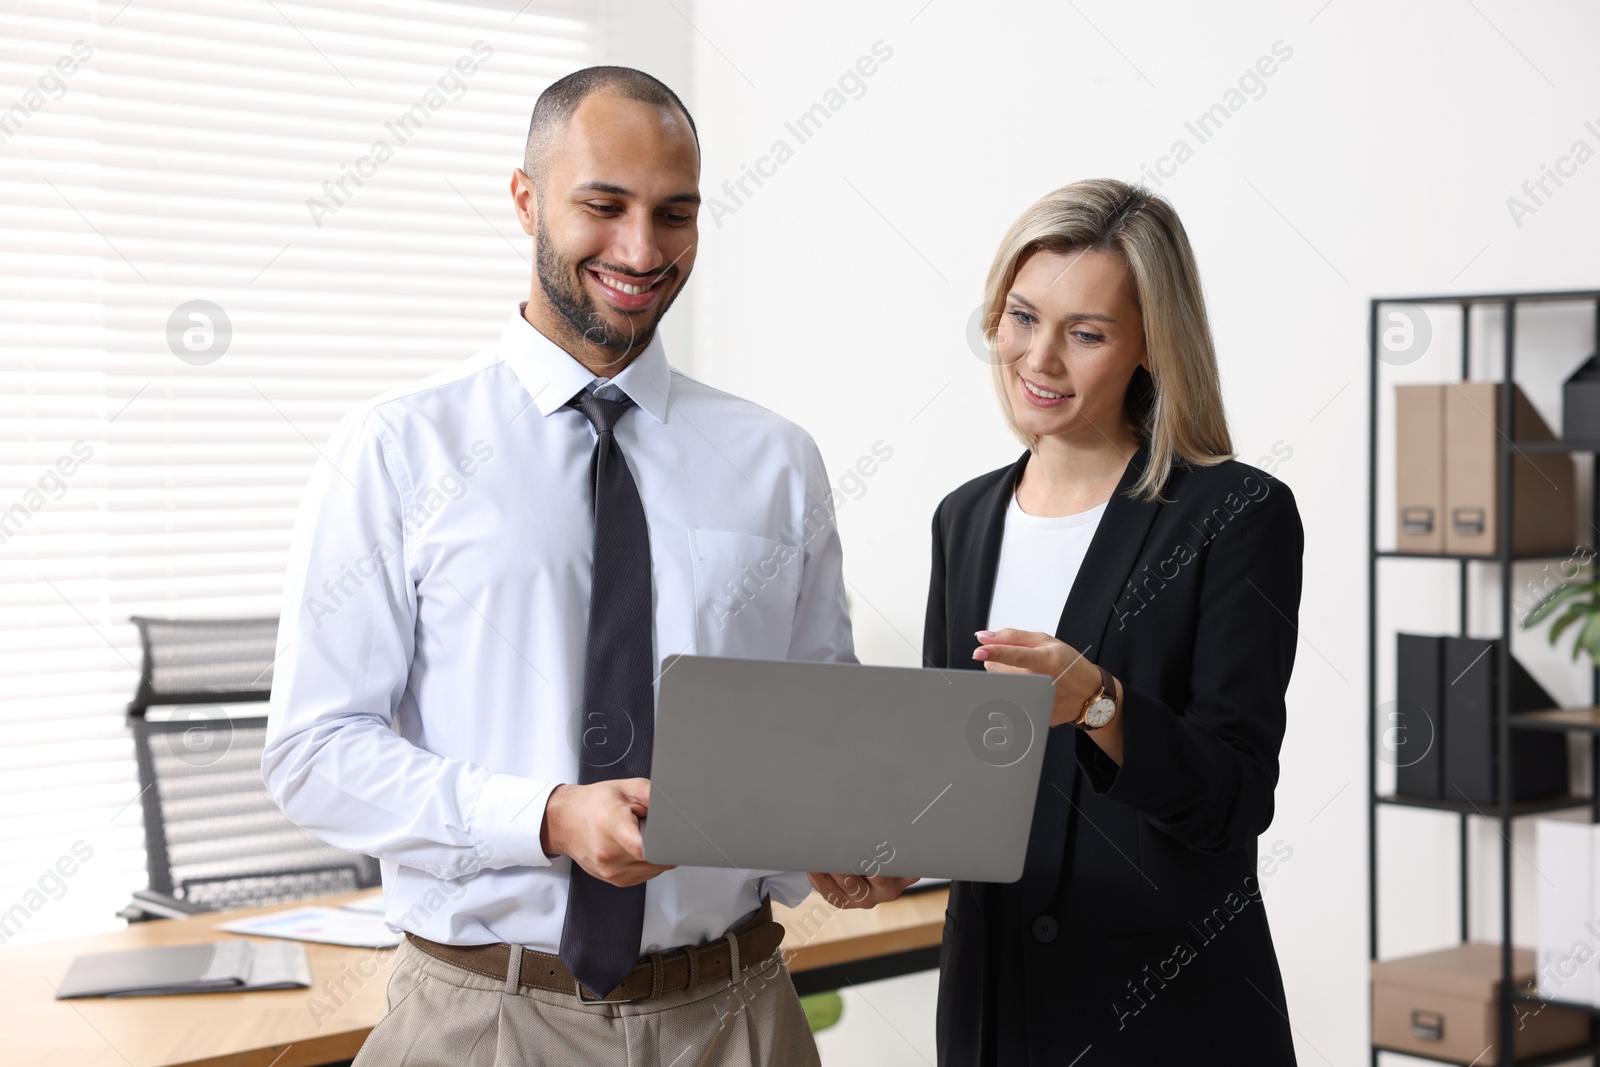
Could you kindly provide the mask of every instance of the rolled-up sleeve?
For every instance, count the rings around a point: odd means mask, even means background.
[[[334,846],[423,870],[441,878],[463,878],[483,869],[549,864],[539,841],[545,803],[555,783],[495,772],[475,763],[426,751],[394,731],[392,720],[410,679],[418,599],[403,532],[414,505],[413,488],[392,438],[376,411],[347,416],[330,440],[302,499],[291,543],[262,766],[267,792],[291,820]]]

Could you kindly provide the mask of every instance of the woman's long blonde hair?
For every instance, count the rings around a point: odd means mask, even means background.
[[[1234,457],[1222,402],[1215,353],[1196,264],[1185,231],[1172,206],[1158,195],[1115,179],[1089,179],[1064,186],[1042,197],[1014,222],[1003,239],[987,276],[982,323],[1003,413],[1013,432],[1033,452],[1040,440],[1017,424],[1006,387],[1006,369],[995,350],[996,332],[1009,291],[1023,259],[1038,249],[1062,253],[1099,250],[1116,254],[1131,271],[1150,369],[1136,368],[1125,397],[1124,412],[1142,442],[1150,442],[1149,463],[1129,494],[1143,500],[1157,500],[1175,462],[1209,466]]]

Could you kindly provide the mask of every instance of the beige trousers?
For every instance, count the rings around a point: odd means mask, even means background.
[[[658,998],[614,1003],[580,1002],[575,995],[525,987],[508,989],[508,981],[492,979],[436,959],[402,941],[387,987],[388,1011],[369,1036],[353,1063],[355,1067],[505,1067],[516,1065],[558,1067],[820,1067],[817,1049],[780,951],[746,968],[734,979],[703,982],[694,989],[669,992]]]

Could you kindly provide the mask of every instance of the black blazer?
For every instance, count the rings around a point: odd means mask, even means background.
[[[936,1030],[940,1067],[1022,1064],[1083,1067],[1170,1064],[1282,1065],[1295,1063],[1284,994],[1258,882],[1293,854],[1282,841],[1258,854],[1257,839],[1272,819],[1302,580],[1303,528],[1289,487],[1260,469],[1237,461],[1173,469],[1158,505],[1127,496],[1149,458],[1147,443],[1131,459],[1097,527],[1063,610],[1056,636],[1112,672],[1124,685],[1124,761],[1120,769],[1083,733],[1068,725],[1050,729],[1023,877],[1016,884],[953,882],[943,936]],[[965,484],[944,499],[934,515],[932,571],[924,637],[925,660],[934,667],[979,669],[974,631],[987,627],[1007,507],[1030,454]]]

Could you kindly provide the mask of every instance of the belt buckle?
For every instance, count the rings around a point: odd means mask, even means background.
[[[573,974],[573,992],[578,994],[578,1002],[582,1005],[602,1005],[605,1001],[605,997],[587,997],[584,994],[584,985],[579,977]]]

